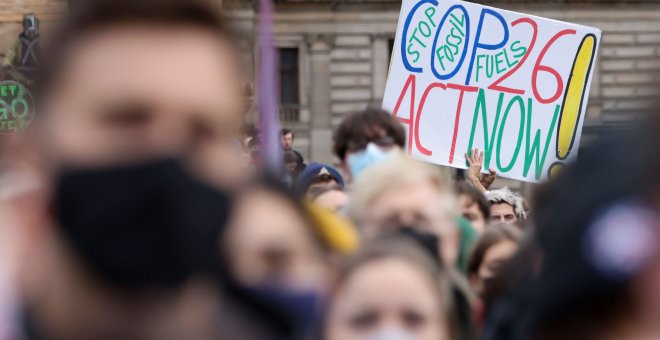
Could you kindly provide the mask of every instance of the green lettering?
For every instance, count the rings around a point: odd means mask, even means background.
[[[0,97],[0,120],[7,120],[8,118],[8,106],[6,102],[2,99]]]
[[[486,56],[486,66],[485,71],[486,69],[486,75],[489,79],[493,77],[494,71],[494,60],[493,56],[487,55]],[[490,68],[489,66],[490,64]]]
[[[441,46],[436,50],[436,55],[438,59],[443,70],[444,72],[446,69],[443,60],[445,58],[443,54],[441,54],[441,51],[444,51],[444,46],[445,45]]]
[[[531,129],[532,107],[532,98],[528,99],[527,122],[526,141],[525,158],[523,172],[523,176],[527,176],[529,172],[531,165],[534,160],[534,156],[536,157],[535,168],[535,173],[534,175],[536,180],[540,180],[549,148],[550,143],[560,111],[560,105],[557,105],[547,135],[542,155],[540,155],[540,129],[537,129],[534,136],[534,140],[530,148]]]
[[[454,62],[455,58],[454,59],[454,55],[451,51],[449,47],[450,46],[444,45],[444,52],[445,56],[450,62]]]
[[[425,14],[427,18],[431,23],[434,26],[432,27],[436,27],[437,26],[433,20],[433,16],[435,15],[436,11],[434,7],[430,7],[425,10]]]
[[[11,107],[13,115],[15,118],[20,119],[25,118],[29,112],[29,104],[24,98],[20,97],[13,100],[12,103]],[[20,108],[21,110],[18,109]]]
[[[479,90],[470,136],[468,148],[468,152],[471,152],[473,145],[479,114],[481,113],[484,132],[484,151],[485,155],[484,160],[484,166],[487,170],[490,166],[491,159],[495,138],[495,132],[499,123],[499,119],[503,102],[504,94],[500,92],[494,124],[492,129],[492,133],[489,139],[487,115],[485,89],[479,89]]]
[[[515,164],[519,154],[522,143],[524,129],[525,127],[525,112],[524,103],[523,99],[519,96],[515,96],[508,105],[502,118],[502,122],[499,128],[497,146],[497,153],[496,162],[499,169],[503,172],[508,172],[512,169]],[[511,160],[507,166],[503,167],[500,160],[503,134],[507,119],[510,111],[514,103],[518,102],[520,109],[520,126],[518,134],[518,138],[516,146]]]
[[[516,41],[512,43],[511,47],[511,51],[515,53],[515,52],[519,52],[520,53],[514,54],[514,58],[519,58],[523,56],[527,53],[527,47],[523,46],[517,47],[515,46],[521,43],[520,41]]]
[[[496,54],[494,58],[495,60],[495,65],[496,73],[499,74],[503,73],[506,69],[501,69],[500,66],[504,61],[504,60],[500,58],[503,56],[504,52],[499,52],[501,53]]]
[[[412,43],[411,42],[408,46],[407,51],[410,55],[414,55],[415,57],[416,58],[412,61],[415,62],[417,62],[419,59],[421,55],[419,51],[415,50],[410,51],[412,50],[410,49],[414,47]]]
[[[464,23],[465,17],[464,15],[461,15],[461,19],[460,20],[452,13],[450,13],[450,16],[459,23],[462,27],[465,26],[465,21]]]
[[[417,37],[417,33],[419,30],[419,28],[415,28],[411,37],[409,40],[409,42],[413,42],[411,41],[416,40],[422,47],[426,48],[427,46]]]

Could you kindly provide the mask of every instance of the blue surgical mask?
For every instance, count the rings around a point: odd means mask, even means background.
[[[380,147],[373,143],[369,143],[364,151],[349,155],[347,161],[353,178],[358,178],[363,171],[372,166],[380,163],[392,157],[394,153],[393,151],[383,151]]]

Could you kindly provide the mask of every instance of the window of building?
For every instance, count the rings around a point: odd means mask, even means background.
[[[280,98],[282,106],[294,106],[299,105],[299,48],[279,48],[280,55],[279,60],[280,88]]]

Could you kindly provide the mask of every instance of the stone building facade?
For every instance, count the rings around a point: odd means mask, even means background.
[[[286,54],[297,53],[298,72],[297,101],[290,105],[283,105],[281,115],[284,124],[298,132],[296,147],[315,160],[334,161],[330,151],[332,129],[349,113],[381,102],[387,75],[391,50],[402,0],[277,0],[275,23],[276,41]],[[604,135],[655,109],[660,89],[660,1],[574,0],[492,0],[476,2],[536,15],[600,28],[604,33],[593,82],[583,139],[585,143]],[[241,31],[252,51],[256,49],[254,34],[258,20],[253,1],[225,0],[225,14],[234,26]]]
[[[276,0],[275,29],[276,41],[281,50],[282,99],[283,103],[280,115],[284,125],[297,132],[296,148],[311,159],[330,162],[334,161],[330,151],[332,130],[346,114],[380,103],[386,80],[391,50],[397,24],[401,0]],[[550,18],[598,27],[603,30],[603,38],[593,83],[584,133],[586,142],[621,126],[642,115],[654,111],[660,92],[660,0],[482,0],[476,2]],[[23,13],[33,10],[47,22],[56,19],[66,8],[67,0],[0,0],[0,54],[20,30],[20,23]],[[244,47],[246,66],[253,74],[256,63],[256,31],[259,18],[255,0],[211,0],[222,8],[226,17],[239,33]],[[247,119],[255,119],[253,106]]]

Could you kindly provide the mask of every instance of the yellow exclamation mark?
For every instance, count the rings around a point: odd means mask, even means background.
[[[556,154],[558,159],[565,160],[569,155],[574,145],[575,137],[581,116],[584,101],[589,77],[592,68],[597,46],[597,37],[593,34],[587,34],[583,39],[577,52],[564,97],[557,131],[556,146]],[[549,167],[549,178],[556,176],[563,167],[563,162],[556,162]]]

